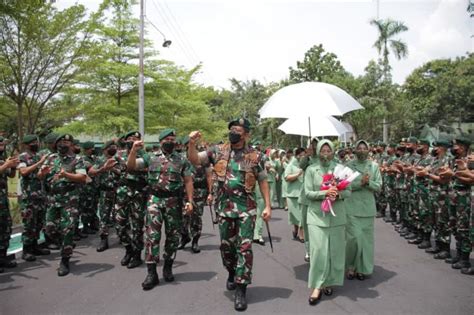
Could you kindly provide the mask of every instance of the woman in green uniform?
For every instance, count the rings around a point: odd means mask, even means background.
[[[356,178],[351,184],[352,193],[350,207],[347,208],[346,245],[346,260],[347,278],[351,281],[355,276],[360,280],[364,280],[366,275],[372,274],[374,265],[374,220],[376,213],[376,207],[374,193],[380,191],[382,183],[379,167],[377,163],[367,159],[369,151],[367,142],[361,140],[356,143],[355,154],[356,158],[348,163],[348,167],[362,174]]]
[[[304,183],[305,194],[309,202],[307,217],[308,231],[310,242],[310,267],[308,281],[308,286],[311,290],[311,294],[309,300],[309,305],[316,305],[320,300],[323,293],[330,296],[333,292],[332,286],[343,284],[344,277],[345,257],[345,249],[346,243],[345,239],[346,211],[345,199],[350,196],[350,189],[338,191],[336,187],[332,187],[327,190],[320,190],[323,183],[323,175],[332,173],[337,164],[334,160],[334,144],[328,140],[321,140],[317,146],[317,151],[319,158],[319,163],[311,165],[306,169]],[[333,199],[332,206],[335,216],[330,213],[323,213],[321,209],[321,204],[327,198]]]
[[[304,172],[299,166],[299,159],[301,158],[301,154],[304,153],[304,149],[300,148],[296,150],[295,155],[291,160],[285,171],[283,175],[284,180],[286,183],[287,190],[286,194],[288,206],[288,216],[289,224],[293,226],[293,239],[299,238],[302,233],[301,214],[301,208],[298,202],[298,198],[300,195],[303,184],[303,176]]]

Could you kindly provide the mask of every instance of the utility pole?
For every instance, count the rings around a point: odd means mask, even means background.
[[[144,119],[144,59],[144,13],[144,0],[140,0],[140,32],[139,37],[140,35],[139,52],[139,104],[138,108],[139,112],[139,131],[142,136],[143,140],[145,136]]]
[[[383,141],[384,143],[388,143],[388,125],[386,115],[385,113],[383,119],[382,125],[383,123]],[[379,20],[380,18],[380,6],[379,1],[381,0],[375,0],[376,4],[376,19]],[[384,103],[385,110],[386,108],[386,100],[384,99],[385,105]]]

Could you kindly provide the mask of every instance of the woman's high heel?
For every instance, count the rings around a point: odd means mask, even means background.
[[[326,296],[331,296],[333,293],[333,289],[328,287],[329,288],[324,288],[323,291]]]
[[[309,301],[308,299],[309,305],[313,306],[318,304],[322,297],[322,289],[319,293],[318,297],[309,297]]]

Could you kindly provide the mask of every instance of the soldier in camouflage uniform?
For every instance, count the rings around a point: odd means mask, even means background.
[[[22,258],[26,261],[35,261],[37,255],[46,255],[51,254],[49,250],[38,247],[38,241],[40,237],[40,233],[44,226],[46,217],[46,196],[42,182],[38,177],[38,173],[41,166],[48,156],[38,154],[39,143],[37,135],[25,135],[22,142],[26,149],[19,157],[20,163],[18,167],[22,194],[20,202],[20,207],[23,224],[23,230],[22,237],[23,247]]]
[[[166,239],[163,257],[164,259],[163,276],[166,282],[174,281],[172,267],[179,242],[179,232],[182,225],[182,213],[181,192],[184,185],[188,201],[185,207],[188,215],[193,211],[193,194],[192,167],[189,162],[174,150],[176,142],[176,134],[173,128],[161,131],[159,138],[162,152],[157,154],[153,152],[145,153],[142,158],[137,158],[137,152],[143,148],[143,141],[135,141],[133,145],[127,160],[127,170],[148,170],[147,182],[149,191],[145,221],[145,261],[147,265],[147,276],[142,284],[143,290],[149,290],[159,284],[156,268],[160,258],[160,251],[161,229],[164,222]]]
[[[399,215],[398,224],[394,227],[399,233],[402,237],[409,234],[406,209],[407,211],[406,195],[405,191],[406,187],[405,180],[405,175],[403,172],[403,165],[406,159],[406,140],[402,139],[399,144],[397,148],[397,159],[393,163],[393,169],[396,169],[396,180],[395,185],[396,195],[396,199],[398,202],[396,205]]]
[[[397,158],[395,152],[396,144],[389,144],[387,150],[387,157],[386,161],[382,165],[382,172],[385,195],[386,201],[389,208],[389,217],[385,219],[385,222],[395,224],[397,219],[397,202],[395,186],[396,176],[396,171],[392,167],[393,163]]]
[[[450,142],[441,140],[435,142],[432,152],[433,157],[435,158],[432,164],[429,176],[430,180],[430,197],[434,216],[435,244],[432,248],[426,250],[425,252],[435,254],[434,259],[446,259],[450,257],[450,233],[448,223],[449,225],[449,200],[448,195],[449,185],[449,181],[442,180],[439,175],[443,168],[447,167],[450,163],[450,159],[447,153],[448,148],[451,146]]]
[[[89,236],[87,233],[83,233],[81,229],[79,229],[80,219],[82,216],[82,212],[83,208],[81,203],[78,203],[79,218],[76,222],[76,225],[74,229],[74,234],[73,239],[74,241],[78,241]],[[84,160],[84,156],[81,153],[80,141],[78,139],[74,139],[73,144],[71,148],[72,153],[73,153],[78,156],[82,159]],[[83,196],[84,187],[86,186],[82,185],[78,185],[77,188],[77,192],[81,198],[82,194]],[[86,181],[90,183],[90,178]]]
[[[5,148],[6,144],[4,138],[0,136],[0,273],[4,272],[3,268],[13,268],[17,265],[15,261],[7,259],[7,251],[9,246],[9,242],[12,230],[12,222],[9,205],[8,192],[8,177],[12,178],[15,177],[15,170],[19,162],[18,158],[11,157],[7,159],[5,157]]]
[[[474,244],[474,184],[474,155],[472,154],[468,157],[467,168],[470,171],[462,176],[464,181],[470,183],[471,187],[471,197],[470,212],[471,210],[470,217],[470,233],[469,231],[471,244]],[[474,275],[474,269],[471,265],[470,267],[465,267],[461,269],[461,273],[469,275]],[[472,147],[471,145],[471,149],[472,151]]]
[[[38,178],[45,178],[48,186],[48,205],[46,213],[46,234],[50,235],[55,234],[60,234],[61,250],[61,262],[58,271],[58,276],[66,276],[69,272],[69,260],[73,252],[73,235],[75,225],[78,219],[78,207],[79,195],[77,189],[78,184],[85,184],[87,177],[83,159],[73,153],[70,149],[72,145],[73,137],[68,134],[58,135],[56,142],[57,153],[50,154],[39,171]],[[55,222],[59,215],[60,221],[59,225]]]
[[[217,207],[221,244],[220,248],[223,264],[229,274],[226,286],[228,290],[236,289],[234,300],[234,308],[239,311],[245,310],[247,306],[246,297],[246,286],[251,283],[253,259],[252,246],[252,240],[256,215],[255,186],[258,181],[265,203],[265,207],[262,216],[265,221],[269,221],[271,214],[271,208],[269,188],[267,181],[267,175],[261,153],[249,146],[250,132],[250,121],[242,118],[231,121],[228,126],[230,144],[223,144],[213,158],[216,162],[213,171],[213,185],[217,185],[215,198]],[[196,131],[190,134],[190,141],[188,151],[189,160],[195,165],[199,165],[209,161],[209,155],[213,152],[197,152],[195,142],[200,136],[200,132]]]
[[[92,227],[94,221],[98,220],[96,213],[98,205],[98,187],[97,183],[95,179],[90,179],[82,188],[80,198],[80,205],[81,221],[83,225],[82,232],[86,234],[96,234]],[[94,143],[89,141],[82,144],[83,153],[82,155],[87,173],[89,174],[90,170],[95,164],[97,159],[94,153]]]
[[[374,195],[375,196],[377,212],[376,217],[378,218],[382,218],[385,220],[386,216],[387,200],[387,195],[385,179],[386,179],[383,173],[381,173],[382,177],[382,186],[380,192],[375,192]],[[384,142],[379,142],[376,146],[376,153],[374,161],[378,163],[378,164],[381,169],[386,161],[387,161],[388,157],[385,151],[387,146]]]
[[[116,215],[115,218],[118,235],[121,243],[125,248],[125,255],[121,261],[121,265],[131,269],[137,267],[142,264],[141,253],[144,247],[144,231],[143,231],[145,216],[147,196],[146,172],[142,171],[136,171],[128,170],[122,174],[121,184],[117,190]],[[121,157],[125,162],[134,142],[141,140],[141,134],[137,131],[131,131],[124,135],[127,150],[123,151]],[[138,157],[143,157],[144,152],[142,150],[138,152]]]
[[[100,219],[100,227],[99,234],[101,240],[97,248],[97,252],[103,252],[109,248],[108,242],[109,228],[111,227],[115,227],[115,212],[116,194],[120,181],[121,176],[125,170],[125,162],[117,154],[117,146],[113,140],[108,140],[102,147],[103,155],[98,158],[94,166],[89,171],[89,175],[94,178],[97,178],[97,182],[99,187],[99,192],[98,211]]]

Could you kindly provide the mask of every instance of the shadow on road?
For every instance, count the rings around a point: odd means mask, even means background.
[[[175,277],[178,282],[185,282],[204,281],[209,281],[218,274],[215,272],[209,272],[205,271],[207,272],[191,272],[175,273]]]
[[[310,264],[309,263],[306,263],[296,266],[293,267],[295,278],[302,281],[307,281],[308,277],[309,268]]]
[[[220,245],[212,244],[209,244],[205,245],[199,245],[200,249],[205,251],[209,251],[220,250]]]
[[[80,260],[71,260],[70,263],[70,270],[71,274],[76,275],[82,275],[88,273],[85,277],[89,278],[93,277],[98,274],[108,271],[114,268],[115,268],[115,266],[111,264],[99,263],[81,263]]]
[[[293,291],[293,290],[285,288],[277,287],[255,286],[256,287],[250,286],[247,289],[247,300],[248,304],[254,304],[258,303],[272,300],[280,298],[285,299],[289,298]],[[229,300],[234,301],[234,291],[225,291],[224,294]]]

